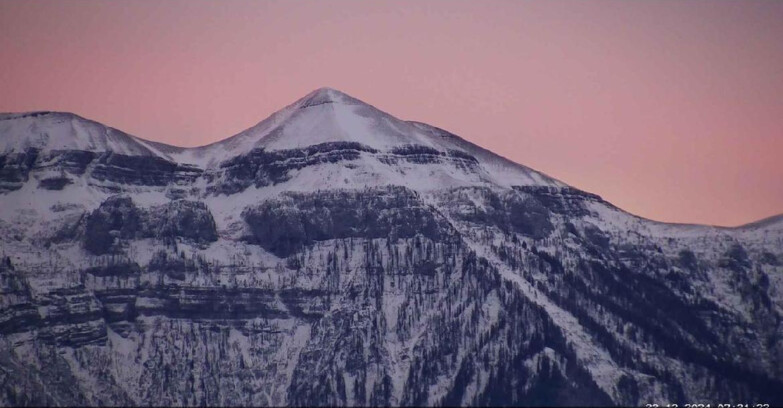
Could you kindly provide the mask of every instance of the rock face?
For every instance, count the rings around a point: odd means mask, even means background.
[[[783,403],[783,216],[737,228],[663,224],[630,215],[599,198],[488,152],[440,129],[395,118],[338,91],[321,88],[243,133],[213,145],[188,150],[145,141],[74,115],[48,112],[0,115],[0,402],[4,405],[582,405],[634,405],[676,403]]]
[[[121,244],[130,240],[145,238],[167,239],[174,240],[178,238],[197,244],[205,244],[217,240],[216,226],[211,214],[203,203],[183,200],[174,200],[166,204],[151,207],[148,211],[137,208],[130,197],[117,195],[109,198],[84,218],[84,249],[95,255],[122,252]]]
[[[394,186],[356,191],[330,191],[322,193],[285,193],[280,198],[267,200],[261,205],[248,207],[242,215],[252,234],[246,238],[248,242],[255,244],[280,257],[289,256],[320,241],[331,241],[336,239],[359,238],[368,240],[386,239],[393,243],[404,238],[425,237],[437,242],[454,241],[459,235],[438,213],[427,207],[415,193],[403,187]]]

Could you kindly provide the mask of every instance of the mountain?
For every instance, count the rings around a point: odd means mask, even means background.
[[[593,195],[492,153],[437,127],[400,120],[339,91],[322,87],[242,133],[206,147],[182,148],[141,139],[72,114],[47,112],[0,115],[0,405],[634,405],[674,403],[783,403],[783,323],[783,220],[780,216],[735,228],[660,223],[634,216]]]

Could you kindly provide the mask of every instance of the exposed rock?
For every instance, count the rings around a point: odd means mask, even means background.
[[[259,206],[246,209],[242,215],[250,228],[251,235],[246,239],[279,256],[287,256],[318,241],[348,238],[388,238],[392,241],[401,238],[409,238],[419,235],[436,240],[453,240],[457,234],[435,211],[424,204],[413,191],[400,187],[392,187],[358,191],[334,191],[308,194],[287,193],[280,199],[267,201]]]
[[[216,225],[207,207],[203,203],[183,200],[176,200],[161,206],[154,207],[147,211],[138,209],[129,196],[112,196],[101,204],[99,208],[88,215],[85,220],[84,247],[92,253],[98,255],[121,251],[123,241],[138,238],[155,238],[163,240],[177,238],[184,238],[200,244],[214,242],[217,238]]]

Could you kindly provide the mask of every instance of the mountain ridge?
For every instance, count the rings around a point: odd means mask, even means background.
[[[72,117],[87,122],[94,123],[140,140],[174,150],[200,150],[215,145],[221,144],[243,134],[269,120],[293,111],[330,103],[339,103],[353,105],[363,105],[380,111],[375,107],[334,88],[322,87],[308,93],[295,101],[272,113],[265,119],[234,135],[199,146],[185,147],[142,138],[131,134],[89,118],[80,115],[74,112],[45,110],[37,111],[13,112],[0,112],[0,121],[7,120],[14,120],[52,115]]]
[[[247,153],[256,148],[268,149],[269,139],[280,138],[275,132],[297,111],[329,104],[338,104],[364,107],[392,119],[412,126],[436,137],[448,140],[455,146],[471,151],[474,156],[479,156],[503,169],[512,169],[520,168],[543,176],[545,180],[552,180],[557,185],[566,186],[568,185],[539,171],[534,170],[508,159],[445,130],[422,122],[400,120],[379,110],[373,106],[333,88],[322,87],[312,91],[283,108],[273,113],[267,118],[243,131],[218,141],[195,147],[182,147],[145,139],[70,112],[46,111],[35,111],[15,113],[0,113],[0,134],[4,135],[0,142],[0,149],[9,153],[25,146],[14,146],[11,140],[6,137],[10,133],[22,133],[2,128],[2,122],[47,117],[64,118],[84,123],[87,127],[101,127],[103,132],[102,138],[111,137],[129,140],[131,146],[119,146],[117,153],[131,153],[157,156],[183,165],[194,165],[203,169],[216,166],[227,159]],[[724,226],[690,223],[677,223],[653,220],[638,216],[647,220],[665,225],[688,227],[709,227],[727,229],[737,229],[750,228],[773,224],[783,216],[782,212],[737,226]],[[100,140],[94,151],[108,151],[108,142]],[[66,136],[71,138],[78,145],[79,136],[78,131],[70,131]],[[315,138],[304,145],[312,145],[327,141]],[[69,146],[68,140],[63,140],[61,135],[58,144],[63,147]],[[28,147],[34,147],[36,143],[28,143]],[[94,139],[93,135],[87,137]]]

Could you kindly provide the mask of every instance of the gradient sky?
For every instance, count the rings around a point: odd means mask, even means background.
[[[396,116],[437,125],[500,154],[603,197],[628,211],[656,220],[733,226],[783,212],[783,2],[613,2],[463,2],[447,1],[405,2],[245,2],[167,1],[163,2],[0,1],[0,111],[56,110],[73,112],[147,139],[183,146],[203,145],[238,133],[315,88],[330,85]]]

